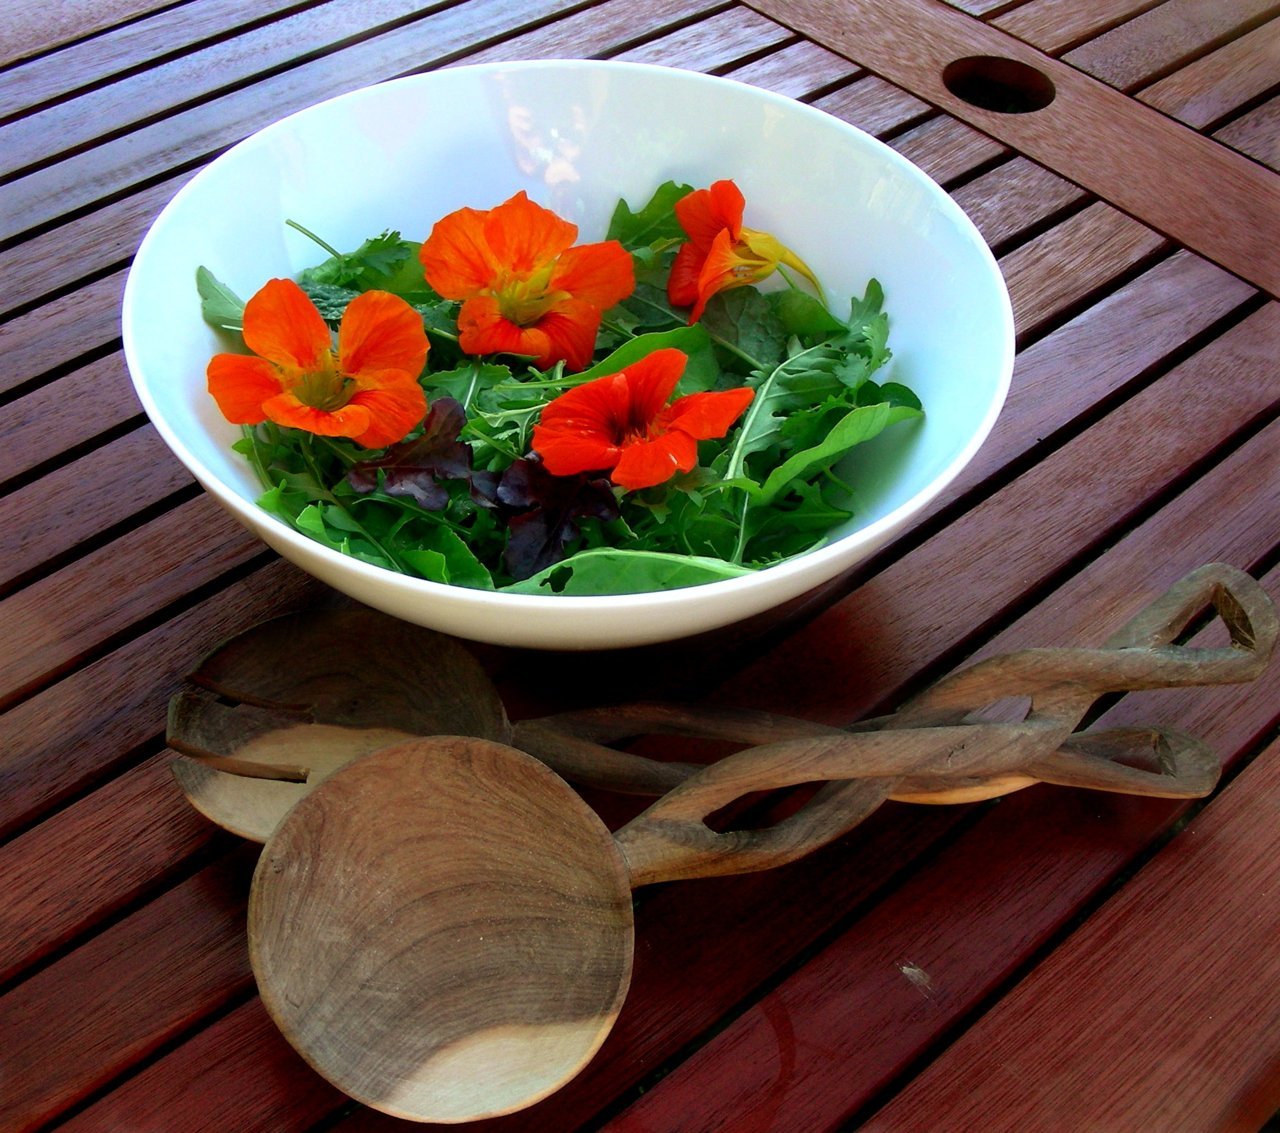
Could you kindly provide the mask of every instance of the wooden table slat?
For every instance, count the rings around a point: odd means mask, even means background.
[[[1139,96],[1143,102],[1197,128],[1208,128],[1275,87],[1280,60],[1280,21],[1279,17],[1144,89]]]
[[[63,801],[138,759],[137,751],[163,734],[167,704],[182,677],[219,643],[263,620],[318,600],[325,592],[321,584],[278,560],[219,591],[208,600],[131,639],[0,715],[0,837],[33,822]]]
[[[1170,0],[1064,54],[1064,60],[1115,87],[1128,90],[1144,85],[1154,75],[1162,75],[1195,59],[1219,43],[1231,38],[1278,11],[1274,0],[1233,0],[1229,5],[1212,0]]]
[[[1280,1029],[1280,902],[1280,825],[1275,820],[1275,800],[1280,789],[1280,743],[1274,743],[1172,843],[1044,964],[864,1127],[876,1131],[917,1129],[941,1108],[956,1122],[977,1121],[990,1130],[1157,1129],[1259,1129],[1280,1106],[1276,1045],[1252,1040],[1260,1020],[1273,1035]],[[1089,1054],[1103,1042],[1117,1053],[1101,1067]],[[1258,959],[1244,967],[1233,958],[1244,948]]]
[[[233,896],[243,891],[251,858],[240,852],[197,873],[5,994],[0,1019],[0,1046],[5,1050],[5,1089],[0,1092],[0,1121],[7,1130],[27,1130],[70,1106],[211,1013],[230,1005],[253,985],[243,941],[243,907]],[[67,1004],[63,1011],[51,1012],[47,1005],[56,999]],[[109,969],[113,973],[110,981],[96,977]]]
[[[168,0],[65,0],[53,8],[45,6],[25,6],[6,12],[5,34],[0,43],[0,66],[40,53],[145,14],[165,6]]]
[[[149,118],[172,110],[172,84],[184,92],[184,102],[198,103],[218,92],[288,63],[299,55],[308,56],[329,50],[345,36],[369,34],[381,24],[411,16],[420,6],[413,0],[334,0],[212,45],[35,112],[5,127],[0,152],[0,179],[48,162],[51,158],[96,143]]]
[[[6,900],[0,910],[0,983],[7,983],[22,971],[62,947],[183,868],[188,859],[210,846],[217,829],[196,812],[176,789],[170,767],[174,754],[166,749],[57,814],[55,818],[0,846],[0,873],[6,878]],[[78,862],[72,901],[49,862]]]
[[[1272,170],[1280,172],[1280,96],[1268,100],[1215,132],[1215,138],[1250,156]]]
[[[1047,53],[1056,55],[1076,44],[1093,39],[1100,34],[1131,19],[1150,7],[1150,0],[1029,0],[997,15],[990,21],[997,27]]]
[[[61,465],[41,478],[0,497],[0,595],[8,591],[19,577],[30,576],[51,560],[57,560],[86,541],[102,537],[104,532],[159,504],[174,493],[195,483],[191,477],[149,424],[132,431],[102,447]],[[48,501],[76,499],[77,505],[69,515],[55,513]],[[112,470],[110,477],[97,474],[102,465]]]

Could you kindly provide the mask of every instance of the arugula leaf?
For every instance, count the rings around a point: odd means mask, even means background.
[[[495,589],[492,576],[461,537],[448,527],[436,526],[420,547],[403,550],[402,556],[406,562],[425,578],[438,582],[488,590]]]
[[[203,265],[196,270],[196,287],[201,300],[201,310],[204,320],[216,329],[239,333],[243,332],[243,313],[245,304],[232,290],[220,281]]]
[[[482,396],[501,382],[512,380],[513,376],[509,367],[496,364],[482,363],[478,360],[473,359],[451,370],[427,373],[422,381],[430,399],[443,395],[455,400],[467,414],[478,404]]]
[[[824,304],[816,298],[793,287],[769,294],[769,299],[775,313],[788,334],[796,336],[805,341],[824,338],[847,330],[846,325],[830,313]]]
[[[714,337],[756,367],[774,366],[785,357],[789,333],[767,297],[752,287],[738,287],[714,295],[707,304],[701,322]]]
[[[637,212],[632,211],[626,201],[620,200],[615,209],[605,238],[616,240],[629,250],[652,246],[661,241],[682,241],[687,238],[674,213],[674,204],[693,191],[692,187],[669,180],[660,185],[648,202]]]
[[[617,372],[659,349],[670,347],[681,350],[689,359],[678,386],[678,394],[709,390],[715,387],[722,375],[710,338],[704,328],[697,324],[667,331],[642,334],[629,340],[591,367],[570,379],[572,384],[581,384],[598,377]]]
[[[322,317],[327,323],[336,324],[340,322],[347,306],[360,292],[353,288],[307,280],[300,282],[301,288],[316,307]]]
[[[753,493],[752,505],[757,507],[769,505],[796,480],[807,479],[827,469],[856,445],[865,442],[898,421],[921,416],[920,409],[882,404],[853,408],[832,428],[820,443],[793,453],[769,473],[758,493]]]
[[[751,573],[751,569],[713,558],[615,548],[584,550],[564,562],[551,566],[528,578],[502,588],[502,592],[532,594],[595,595],[625,594],[667,590],[699,585]]]

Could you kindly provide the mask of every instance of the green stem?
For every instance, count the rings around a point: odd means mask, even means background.
[[[407,573],[395,556],[375,537],[366,528],[349,508],[328,489],[316,461],[312,443],[314,438],[312,434],[304,433],[301,438],[300,449],[307,468],[321,492],[323,500],[339,508],[346,513],[362,535],[386,558],[392,569],[399,573]]]
[[[242,436],[249,441],[251,446],[248,458],[263,488],[268,490],[274,487],[265,465],[262,460],[255,428],[246,424],[242,429]]]
[[[747,539],[747,516],[750,509],[750,496],[746,489],[739,489],[742,493],[742,501],[741,510],[738,519],[738,527],[734,550],[731,561],[736,565],[742,565]]]
[[[343,258],[343,254],[339,252],[317,235],[292,219],[285,219],[286,226],[291,227],[313,241],[333,257],[339,259]]]

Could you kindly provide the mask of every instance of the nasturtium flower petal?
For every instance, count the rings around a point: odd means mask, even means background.
[[[463,302],[459,315],[460,347],[469,354],[511,353],[529,356],[543,369],[562,361],[573,371],[589,367],[602,312],[630,294],[634,287],[633,258],[615,241],[574,247],[577,227],[528,199],[523,191],[490,210],[459,209],[438,221],[419,251],[427,282],[442,297]]]
[[[687,364],[687,355],[674,348],[657,349],[622,372],[626,375],[625,387],[628,391],[630,419],[620,421],[622,427],[635,430],[647,428],[659,418],[675,390]]]
[[[420,246],[419,255],[428,281],[438,294],[449,299],[465,299],[481,293],[497,275],[499,266],[485,238],[485,220],[489,211],[462,207],[436,223],[428,239]]]
[[[319,436],[338,437],[354,437],[368,430],[370,416],[368,408],[349,404],[332,411],[325,411],[306,404],[290,392],[283,392],[263,403],[264,411],[269,419],[281,425],[306,431]]]
[[[681,307],[691,307],[698,302],[698,292],[699,278],[707,254],[705,249],[699,247],[691,241],[681,245],[677,251],[672,263],[668,279],[668,298],[672,306]]]
[[[399,442],[424,417],[426,406],[422,388],[416,381],[411,384],[403,382],[398,376],[384,384],[377,384],[378,378],[370,378],[370,386],[354,394],[347,408],[364,408],[369,414],[368,424],[364,430],[353,435],[353,440],[366,448],[383,448]]]
[[[246,355],[220,354],[211,359],[207,369],[208,388],[226,419],[232,423],[248,425],[258,424],[267,419],[263,407],[264,402],[278,394],[281,388],[277,368],[265,359]]]
[[[743,387],[726,391],[694,393],[678,399],[665,412],[663,420],[666,427],[700,438],[722,437],[742,414],[753,398],[753,390]]]
[[[527,277],[555,259],[570,248],[577,236],[576,226],[530,200],[523,190],[500,206],[489,211],[484,223],[484,238],[496,264],[503,270],[520,277]]]
[[[646,441],[637,441],[625,447],[610,474],[611,481],[628,490],[638,490],[664,483],[678,473],[690,471],[697,464],[697,443],[695,439],[681,432],[671,432]]]
[[[629,296],[634,289],[634,262],[629,252],[614,241],[572,247],[560,255],[548,283],[549,290],[566,292],[574,298],[590,304],[602,312],[614,306]]]
[[[339,368],[346,374],[392,370],[409,373],[417,379],[425,363],[428,347],[421,316],[400,298],[387,292],[369,291],[356,296],[345,309],[338,337]]]
[[[287,280],[271,280],[245,306],[245,341],[257,356],[218,354],[207,366],[208,388],[227,420],[241,424],[256,424],[266,420],[319,435],[350,437],[366,447],[381,447],[402,439],[426,414],[426,399],[418,379],[429,348],[421,317],[402,298],[383,292],[367,292],[351,300],[338,331],[339,351],[333,351],[331,333],[313,304],[297,284]]]
[[[688,361],[685,353],[669,348],[655,351],[622,370],[572,388],[546,405],[533,431],[532,447],[552,475],[565,476],[590,471],[609,471],[612,482],[630,491],[655,486],[697,465],[697,441],[725,435],[754,395],[750,388],[692,394],[667,404]]]
[[[275,364],[306,370],[318,368],[330,349],[331,334],[328,327],[311,301],[297,284],[288,279],[271,279],[245,305],[243,320],[243,336],[246,346],[255,354]]]
[[[731,179],[714,182],[708,189],[694,190],[675,204],[675,213],[690,242],[697,248],[705,252],[719,232],[728,229],[734,242],[738,238],[745,213],[745,197]]]

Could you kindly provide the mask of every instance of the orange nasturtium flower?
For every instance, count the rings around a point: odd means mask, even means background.
[[[333,351],[331,331],[305,292],[290,279],[272,279],[244,305],[243,338],[253,355],[217,354],[207,367],[208,388],[225,417],[233,423],[253,425],[266,420],[324,436],[348,437],[368,448],[381,448],[401,440],[426,415],[426,397],[418,380],[429,348],[421,316],[404,300],[387,292],[371,291],[355,297],[347,307],[339,327],[337,352]]]
[[[429,285],[444,298],[463,301],[458,320],[460,348],[470,354],[509,353],[530,356],[544,369],[562,359],[572,371],[585,369],[590,363],[602,313],[628,296],[635,287],[632,257],[616,240],[573,247],[578,227],[533,202],[522,192],[488,211],[462,208],[439,220],[419,251]]]
[[[694,190],[675,204],[676,217],[689,239],[677,251],[668,282],[668,298],[673,306],[691,306],[690,324],[698,321],[708,300],[719,291],[758,283],[768,277],[782,264],[792,267],[817,287],[817,280],[804,262],[774,236],[743,226],[745,198],[734,182],[721,179],[706,189]]]
[[[533,430],[532,447],[541,457],[545,468],[554,475],[565,476],[588,471],[609,471],[612,482],[630,491],[654,486],[696,466],[698,440],[723,437],[752,400],[754,390],[746,388],[686,395],[667,404],[687,364],[687,355],[677,349],[665,348],[653,352],[620,371],[576,386],[547,404]]]

